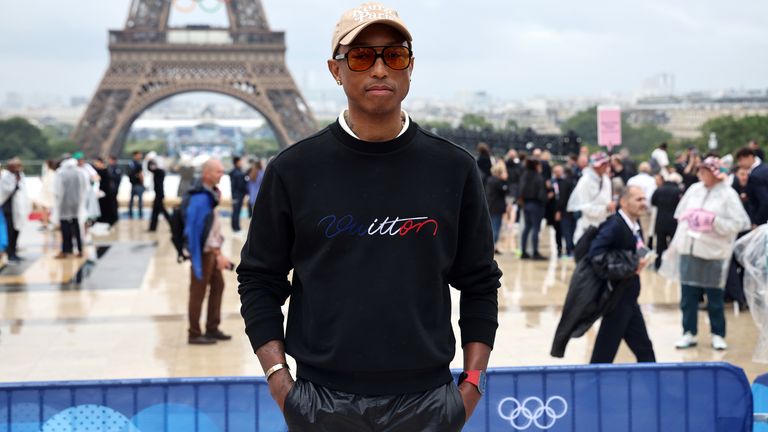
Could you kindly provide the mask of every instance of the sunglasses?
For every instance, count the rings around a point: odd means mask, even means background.
[[[357,47],[350,49],[346,54],[339,54],[334,57],[335,60],[342,60],[346,59],[347,65],[350,70],[358,72],[365,71],[373,67],[377,59],[381,58],[386,66],[394,70],[402,70],[407,69],[410,65],[413,54],[412,50],[405,46],[369,46],[365,47]],[[380,53],[375,52],[378,47],[382,49]]]

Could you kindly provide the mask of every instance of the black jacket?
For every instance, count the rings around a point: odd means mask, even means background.
[[[158,167],[150,169],[153,175],[154,190],[155,194],[155,200],[164,198],[164,182],[166,174],[164,170]]]
[[[572,177],[568,176],[554,180],[557,182],[559,190],[559,195],[557,196],[556,211],[563,213],[563,214],[567,212],[567,204],[573,191],[575,187],[576,183]]]
[[[768,166],[764,163],[759,164],[750,174],[746,189],[748,200],[748,211],[752,224],[757,225],[765,224],[768,220]]]
[[[601,225],[596,236],[592,241],[588,258],[580,260],[570,282],[561,318],[556,331],[551,351],[551,356],[560,358],[564,356],[565,349],[570,339],[582,336],[594,323],[598,318],[613,309],[623,290],[629,288],[627,284],[639,284],[639,278],[635,273],[640,259],[635,251],[636,241],[633,233],[617,213]]]
[[[671,182],[664,182],[653,194],[651,200],[651,204],[659,209],[658,210],[655,227],[656,234],[663,233],[675,233],[677,226],[677,221],[674,217],[675,211],[683,195],[683,191],[677,183]]]
[[[537,202],[543,205],[547,202],[547,196],[546,185],[542,175],[533,170],[526,169],[523,174],[521,180],[519,197],[525,202]]]
[[[236,167],[230,171],[229,175],[231,187],[231,197],[237,199],[241,198],[247,194],[247,182],[245,173]]]
[[[509,190],[509,186],[507,182],[495,176],[491,176],[486,180],[485,189],[486,198],[490,214],[502,214],[506,212],[506,197]]]

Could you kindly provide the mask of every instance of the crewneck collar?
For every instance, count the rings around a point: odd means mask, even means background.
[[[413,140],[416,134],[418,126],[410,120],[409,116],[404,112],[406,120],[403,129],[397,137],[392,140],[379,142],[363,141],[356,136],[349,129],[344,120],[342,112],[336,122],[330,125],[330,129],[339,141],[346,147],[356,152],[375,155],[387,154],[396,152],[408,146]]]
[[[353,132],[351,128],[348,124],[345,118],[345,114],[347,113],[347,109],[343,109],[338,117],[339,123],[343,130],[356,139],[360,140],[360,138]],[[400,132],[397,137],[402,136],[407,130],[410,125],[410,119],[408,114],[405,110],[401,110],[401,118],[404,118],[403,126]]]

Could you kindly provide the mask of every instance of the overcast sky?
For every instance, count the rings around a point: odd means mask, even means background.
[[[416,63],[411,96],[421,98],[448,98],[460,92],[485,90],[498,97],[520,99],[541,96],[600,96],[612,92],[629,93],[640,87],[645,79],[662,72],[675,74],[677,91],[735,88],[768,89],[768,1],[764,0],[488,0],[389,0],[387,4],[398,9],[414,36]],[[130,0],[5,0],[0,11],[0,101],[9,92],[66,96],[91,96],[108,63],[107,30],[123,28]],[[335,87],[326,67],[332,28],[343,11],[360,3],[352,0],[263,0],[272,29],[287,32],[287,63],[300,86],[307,91]],[[200,13],[173,12],[172,23],[182,24],[197,22],[215,23],[225,16]],[[179,4],[188,5],[191,0],[179,0]],[[205,0],[211,6],[218,0]]]

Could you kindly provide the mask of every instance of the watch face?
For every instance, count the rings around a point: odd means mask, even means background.
[[[479,380],[478,391],[479,391],[481,395],[485,393],[486,389],[487,381],[487,376],[485,371],[481,371]]]

